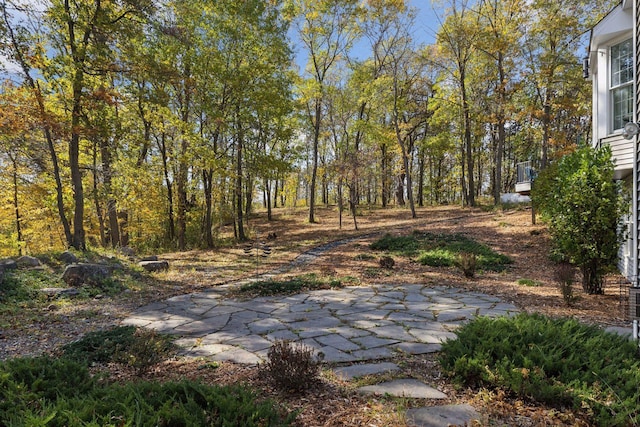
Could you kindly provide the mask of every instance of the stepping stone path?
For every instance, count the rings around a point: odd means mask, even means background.
[[[400,368],[392,363],[358,363],[389,359],[397,353],[422,354],[437,352],[446,339],[456,339],[455,330],[464,322],[476,316],[508,316],[519,312],[515,306],[490,295],[441,286],[435,287],[413,284],[383,285],[365,287],[346,287],[341,289],[312,291],[290,296],[261,297],[245,300],[225,298],[224,294],[232,285],[220,286],[207,291],[178,296],[140,308],[121,323],[150,329],[179,336],[176,342],[182,349],[182,355],[246,364],[257,364],[265,361],[270,347],[277,340],[291,340],[311,346],[326,362],[354,364],[333,369],[337,377],[348,380],[362,376],[396,371]],[[413,427],[435,427],[466,424],[479,416],[469,405],[445,405],[407,410],[407,419]],[[445,394],[417,380],[410,379],[396,380],[361,388],[359,392],[427,399],[444,399]],[[289,265],[271,273],[260,276],[263,280],[316,259],[326,251],[355,239],[330,243],[303,253]]]
[[[361,387],[358,389],[360,393],[366,394],[383,395],[390,395],[400,397],[404,397],[424,399],[445,399],[447,396],[443,393],[425,384],[418,380],[412,379],[399,379],[396,380],[368,386]]]
[[[302,342],[323,355],[326,362],[353,362],[391,358],[396,352],[419,354],[437,352],[443,341],[455,338],[455,329],[463,322],[479,315],[495,316],[510,315],[518,311],[514,305],[502,302],[496,297],[454,288],[411,285],[381,285],[369,287],[349,287],[333,290],[318,290],[290,296],[260,297],[245,301],[223,298],[219,289],[178,296],[143,307],[124,320],[123,324],[143,327],[180,336],[177,342],[185,356],[207,357],[213,360],[252,364],[264,361],[273,341],[285,339]]]
[[[453,405],[437,406],[409,409],[406,414],[407,421],[409,426],[418,427],[437,427],[458,426],[466,426],[473,420],[479,420],[480,416],[472,406],[465,404],[460,405]]]

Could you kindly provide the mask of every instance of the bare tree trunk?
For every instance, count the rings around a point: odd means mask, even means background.
[[[213,169],[209,168],[210,169],[203,169],[202,173],[203,181],[203,189],[205,201],[205,212],[203,220],[202,229],[205,244],[207,248],[213,248],[214,244],[212,230],[213,227],[212,210]]]
[[[309,223],[315,223],[315,199],[318,162],[318,155],[322,107],[322,99],[316,99],[315,104],[315,113],[312,158],[312,169],[311,182],[309,192]]]
[[[461,67],[460,74],[460,82],[463,106],[464,128],[464,142],[466,154],[468,183],[467,194],[467,204],[473,208],[475,205],[475,193],[474,170],[474,161],[472,148],[471,125],[470,109],[468,101],[468,97],[466,89],[466,74],[465,69]]]
[[[94,204],[96,211],[96,215],[98,219],[99,230],[100,234],[100,243],[102,247],[106,247],[108,242],[106,236],[104,219],[102,209],[100,202],[98,182],[99,182],[98,174],[97,161],[97,145],[94,141],[93,154],[93,166],[92,170],[93,176],[93,194]]]
[[[243,160],[243,131],[239,111],[239,106],[236,106],[236,182],[235,189],[236,209],[237,239],[244,242],[247,238],[245,234],[243,220],[243,208],[242,204],[243,196],[243,176],[242,178],[243,170],[242,166]]]
[[[22,248],[23,240],[21,224],[22,220],[19,208],[18,189],[18,169],[17,156],[13,156],[9,155],[10,159],[12,163],[13,171],[12,175],[13,181],[13,205],[15,217],[16,228],[18,247],[18,255],[21,256],[23,255],[23,246]]]

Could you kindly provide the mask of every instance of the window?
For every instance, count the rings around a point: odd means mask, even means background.
[[[610,48],[611,65],[610,84],[613,115],[613,121],[612,126],[614,130],[622,129],[627,122],[633,121],[633,62],[633,48],[632,39],[628,39]]]

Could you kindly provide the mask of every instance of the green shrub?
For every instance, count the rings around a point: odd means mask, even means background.
[[[259,281],[242,285],[237,291],[246,296],[260,296],[283,295],[290,295],[313,290],[322,289],[341,288],[343,286],[340,280],[336,279],[323,280],[318,278],[315,274],[309,274],[282,281],[280,280],[271,280]]]
[[[2,387],[0,391],[0,425],[13,425],[82,426],[92,425],[173,426],[289,426],[296,414],[284,415],[271,401],[261,401],[253,392],[241,387],[212,387],[188,381],[164,384],[143,382],[120,385],[101,385],[90,378],[83,367],[68,360],[50,361],[38,364],[40,369],[31,375],[26,383],[20,380],[21,373],[12,371],[17,366],[4,364],[0,367]],[[67,384],[64,376],[84,380]],[[54,369],[63,369],[57,375]],[[51,370],[45,366],[52,362]],[[47,385],[48,392],[41,385]]]
[[[113,361],[117,352],[132,345],[135,339],[136,328],[133,326],[119,326],[111,329],[93,332],[88,333],[78,340],[62,347],[62,352],[63,356],[69,359],[89,365],[95,363],[105,363]]]
[[[542,286],[542,282],[535,280],[522,278],[517,280],[517,284],[520,285],[530,287],[537,287]]]
[[[551,405],[568,405],[591,412],[596,425],[630,425],[640,423],[640,415],[637,403],[640,398],[640,362],[636,345],[625,338],[607,333],[594,326],[583,325],[573,319],[552,319],[538,315],[521,314],[511,318],[504,317],[492,319],[480,317],[457,330],[458,339],[443,343],[440,361],[444,370],[460,383],[475,386],[503,388],[521,396],[526,396]]]
[[[389,251],[405,253],[410,253],[415,251],[420,247],[418,240],[413,236],[393,236],[389,234],[385,234],[382,238],[369,245],[371,249],[376,250]]]
[[[114,356],[115,361],[125,364],[134,368],[139,375],[145,372],[150,368],[168,358],[175,352],[175,346],[168,336],[159,334],[154,330],[139,328],[134,332],[133,339],[128,345],[119,346]]]
[[[531,195],[535,206],[549,223],[549,228],[555,248],[570,262],[581,268],[583,289],[590,294],[603,294],[603,277],[611,266],[615,265],[620,244],[624,237],[624,227],[619,227],[619,221],[628,211],[628,204],[624,198],[621,181],[614,179],[615,166],[610,147],[606,144],[601,148],[581,147],[544,170],[537,179]]]
[[[31,359],[16,359],[0,364],[0,425],[92,426],[105,425],[160,426],[286,426],[292,422],[295,414],[285,415],[270,401],[262,401],[252,392],[242,387],[213,387],[186,381],[166,384],[142,382],[123,385],[103,384],[92,379],[83,365],[66,359],[35,358]]]
[[[62,355],[67,358],[87,365],[98,363],[116,362],[132,366],[140,375],[152,366],[168,358],[173,352],[175,348],[169,337],[159,334],[155,331],[129,326],[120,326],[112,329],[88,333],[79,340],[63,346]]]

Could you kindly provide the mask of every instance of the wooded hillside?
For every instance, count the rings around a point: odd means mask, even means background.
[[[434,45],[422,45],[416,41],[420,26],[415,13],[404,0],[204,0],[57,0],[38,2],[0,0],[0,47],[8,71],[0,89],[0,257],[67,247],[132,246],[141,251],[216,246],[219,226],[233,223],[237,240],[248,237],[247,218],[259,204],[268,210],[307,205],[312,223],[316,205],[337,205],[336,215],[350,214],[344,227],[357,227],[358,205],[405,206],[415,215],[415,206],[445,203],[476,204],[480,196],[489,196],[498,204],[500,193],[513,191],[516,162],[533,159],[543,168],[551,159],[590,139],[590,82],[583,80],[581,59],[586,31],[617,2],[531,0],[452,0],[444,6]],[[303,70],[296,65],[293,52],[307,61]]]

